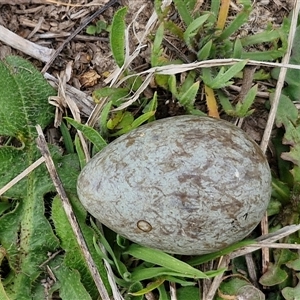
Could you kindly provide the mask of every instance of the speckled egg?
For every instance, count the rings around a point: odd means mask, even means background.
[[[140,127],[118,138],[93,157],[80,174],[77,187],[79,199],[87,210],[97,219],[112,230],[134,242],[171,253],[190,255],[198,255],[216,251],[243,239],[257,226],[267,208],[271,192],[271,175],[267,160],[258,145],[240,129],[226,121],[204,117],[185,115],[158,120]]]

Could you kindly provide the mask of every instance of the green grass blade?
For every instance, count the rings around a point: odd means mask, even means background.
[[[242,55],[243,48],[241,42],[242,41],[238,38],[237,38],[234,44],[233,55],[234,58],[236,58],[240,59]]]
[[[106,138],[108,134],[107,122],[109,118],[109,114],[112,106],[112,101],[108,101],[110,102],[106,103],[100,115],[99,119],[100,135]]]
[[[66,152],[69,153],[74,153],[74,147],[72,139],[69,131],[65,123],[63,121],[60,126],[60,129],[63,137],[65,148],[66,146]]]
[[[262,51],[246,52],[243,51],[243,52],[241,56],[241,59],[246,59],[262,61],[272,61],[283,56],[285,52],[285,50],[281,49],[279,50],[274,50],[266,51],[260,52]]]
[[[66,120],[74,127],[78,130],[79,130],[84,134],[86,138],[90,140],[96,148],[97,153],[98,152],[104,148],[107,144],[106,142],[96,130],[91,127],[82,124],[69,117],[65,117]]]
[[[223,41],[230,37],[233,33],[240,29],[241,26],[247,22],[251,10],[247,9],[248,10],[243,11],[237,15],[233,21],[226,27],[218,38],[218,41]]]
[[[137,258],[157,265],[162,266],[176,272],[186,274],[186,276],[193,276],[196,278],[209,278],[206,274],[192,267],[186,263],[179,260],[170,255],[163,252],[159,250],[147,248],[136,244],[131,244],[125,253],[133,256]]]
[[[280,38],[281,36],[279,31],[277,30],[267,30],[269,31],[264,31],[256,34],[247,36],[241,39],[242,46],[246,46],[258,44],[261,44],[265,42],[270,42]]]
[[[210,39],[199,51],[197,54],[198,61],[200,61],[208,59],[210,55],[213,43],[212,39],[211,41]]]
[[[212,12],[215,16],[216,17],[218,16],[220,5],[220,0],[213,0],[215,1],[211,1],[211,10],[210,8],[211,14]]]
[[[75,137],[74,143],[77,155],[79,160],[80,167],[82,170],[85,165],[86,165],[86,161],[84,152],[79,138],[77,134]]]
[[[91,223],[93,228],[97,234],[97,238],[98,237],[100,242],[111,257],[118,272],[121,277],[126,281],[130,280],[131,276],[131,275],[128,271],[125,265],[118,259],[110,245],[94,222],[91,219]]]
[[[136,292],[128,293],[134,296],[139,296],[144,295],[152,291],[157,288],[164,283],[165,279],[163,278],[159,278],[159,279],[151,283],[147,284],[146,288],[144,288]]]
[[[210,261],[222,256],[229,254],[234,251],[240,248],[241,248],[257,242],[254,240],[243,240],[245,241],[238,242],[225,248],[225,249],[212,253],[203,255],[196,257],[195,257],[188,261],[188,264],[192,266],[196,266]]]

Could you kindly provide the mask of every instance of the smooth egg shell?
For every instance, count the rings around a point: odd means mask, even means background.
[[[216,251],[244,238],[257,226],[267,208],[271,192],[271,176],[268,163],[259,146],[240,129],[226,121],[204,117],[185,115],[158,120],[140,127],[118,138],[93,157],[80,174],[77,187],[79,199],[90,214],[114,231],[134,242],[171,253],[195,255]]]

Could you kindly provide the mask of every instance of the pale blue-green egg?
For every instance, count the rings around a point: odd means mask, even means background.
[[[243,131],[227,121],[204,117],[185,115],[158,120],[142,126],[116,139],[93,157],[83,169],[78,179],[77,191],[80,200],[89,213],[109,228],[130,240],[145,246],[156,248],[171,253],[190,255],[197,255],[216,251],[245,238],[258,225],[266,210],[271,196],[271,177],[268,161],[257,144]]]

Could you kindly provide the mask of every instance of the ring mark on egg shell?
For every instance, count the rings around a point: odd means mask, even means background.
[[[144,220],[140,220],[137,222],[137,226],[141,231],[146,232],[150,232],[152,229],[152,227],[150,223]]]

